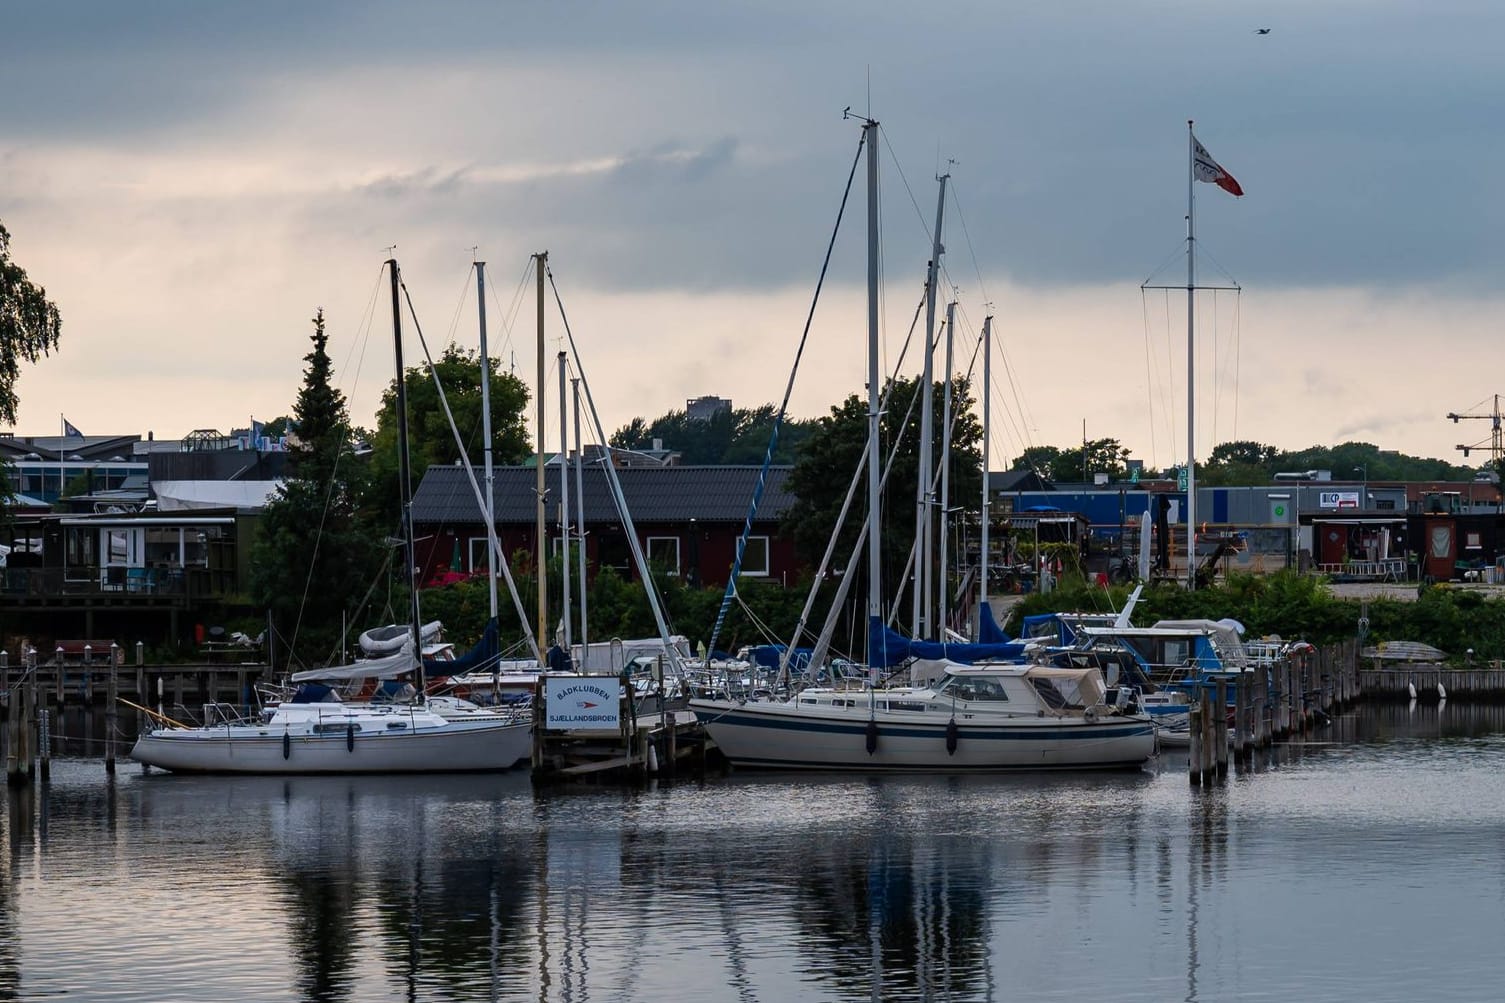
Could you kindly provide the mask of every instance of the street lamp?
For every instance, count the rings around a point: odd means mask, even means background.
[[[1354,472],[1360,472],[1362,477],[1361,486],[1361,493],[1359,501],[1359,508],[1362,510],[1367,509],[1367,464],[1362,464],[1354,468]]]

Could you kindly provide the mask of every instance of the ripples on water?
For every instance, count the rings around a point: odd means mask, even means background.
[[[1215,789],[1190,789],[1183,756],[1168,755],[1142,774],[1027,777],[885,778],[744,774],[635,791],[581,787],[535,794],[525,774],[423,778],[197,778],[149,774],[126,762],[112,784],[98,759],[57,758],[47,789],[9,793],[0,888],[0,999],[126,1000],[1082,1000],[1497,1000],[1505,900],[1505,713],[1492,709],[1385,706],[1342,717],[1310,742],[1285,746]],[[71,735],[99,724],[73,721]]]

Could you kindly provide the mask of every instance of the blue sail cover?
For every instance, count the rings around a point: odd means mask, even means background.
[[[889,668],[910,658],[931,659],[946,659],[965,664],[989,660],[1019,660],[1024,656],[1025,646],[1017,642],[995,643],[954,643],[911,640],[884,626],[879,617],[870,617],[868,665],[879,668]]]
[[[424,659],[424,671],[427,676],[446,676],[486,670],[498,662],[500,658],[499,627],[496,618],[490,618],[478,643],[467,651],[451,660]]]
[[[753,663],[766,668],[777,668],[788,646],[781,644],[770,644],[753,647],[749,653]],[[790,659],[790,668],[794,670],[804,670],[808,665],[813,649],[805,647],[796,647]]]
[[[1007,643],[1012,640],[996,622],[990,603],[982,603],[979,609],[978,634],[977,642],[987,644]]]

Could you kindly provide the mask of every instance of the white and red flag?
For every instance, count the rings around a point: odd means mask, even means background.
[[[1198,181],[1213,183],[1236,197],[1244,194],[1237,180],[1212,158],[1206,149],[1192,136],[1194,175]]]

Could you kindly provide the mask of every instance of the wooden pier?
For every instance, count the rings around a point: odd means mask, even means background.
[[[1202,689],[1192,706],[1188,774],[1192,787],[1214,783],[1228,774],[1231,765],[1236,769],[1249,768],[1256,751],[1277,742],[1304,735],[1362,697],[1369,678],[1360,672],[1355,642],[1347,642],[1322,648],[1304,648],[1271,660],[1260,661],[1233,680],[1222,679]]]
[[[584,779],[596,781],[633,782],[685,773],[702,774],[714,746],[693,712],[683,707],[641,712],[629,692],[621,695],[618,710],[619,728],[604,730],[549,728],[544,684],[541,680],[534,694],[532,774],[535,783],[545,784]],[[661,697],[652,697],[653,706],[662,706]]]

